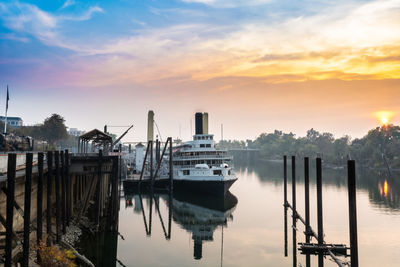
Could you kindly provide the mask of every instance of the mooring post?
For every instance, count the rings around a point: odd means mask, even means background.
[[[322,163],[321,158],[317,158],[316,161],[316,174],[317,194],[317,213],[318,233],[318,243],[319,245],[323,245],[324,241],[323,232],[323,215],[322,194]],[[323,253],[319,253],[319,265],[317,266],[322,267],[323,265]]]
[[[295,220],[297,216],[296,203],[296,165],[295,156],[292,156],[292,204],[293,216]]]
[[[284,173],[283,171],[284,181],[284,206],[287,207],[287,157],[288,156],[284,155],[283,159]]]
[[[158,166],[160,158],[159,145],[159,141],[160,140],[156,139],[156,144],[155,149],[156,149],[155,153],[156,159],[156,163]]]
[[[349,217],[350,239],[350,243],[351,265],[353,267],[358,267],[358,252],[357,229],[357,219],[356,196],[356,181],[355,160],[348,160],[348,188],[349,210]]]
[[[55,151],[54,153],[55,169],[55,185],[56,205],[56,242],[59,243],[60,241],[60,235],[61,213],[60,193],[60,168],[59,164],[60,162],[60,158],[59,151]]]
[[[52,205],[51,201],[52,181],[52,176],[53,164],[52,166],[53,160],[53,155],[52,151],[48,151],[47,154],[47,165],[48,169],[47,176],[47,199],[46,224],[46,228],[48,237],[47,240],[47,244],[50,245],[51,227],[51,205]]]
[[[63,234],[66,234],[66,190],[65,171],[65,162],[64,151],[60,151],[61,165],[61,202],[62,226],[62,230]]]
[[[172,137],[169,137],[170,146],[169,149],[169,171],[170,187],[170,193],[174,192],[173,191],[173,152],[172,141]]]
[[[98,170],[97,175],[96,194],[95,204],[96,210],[96,226],[99,226],[100,220],[100,208],[101,210],[100,197],[101,180],[102,172],[102,150],[99,150],[98,157]]]
[[[154,185],[153,174],[153,141],[149,141],[150,149],[150,175],[151,183],[151,187],[152,189]]]
[[[288,255],[288,228],[287,213],[288,207],[286,206],[284,206],[284,256],[287,257]]]
[[[305,235],[306,243],[310,243],[310,236],[312,235],[311,231],[310,222],[310,216],[309,207],[310,209],[309,202],[309,158],[305,156],[304,161],[304,175],[305,195],[305,227],[306,227],[305,231]],[[306,253],[306,267],[310,267],[310,255]]]
[[[119,204],[118,193],[118,157],[115,157],[113,165],[115,165],[113,179],[113,221],[113,229],[111,230],[116,230],[117,228],[118,222],[117,218],[118,220],[117,212]]]
[[[6,235],[5,258],[5,266],[11,266],[12,262],[12,249],[13,227],[13,223],[14,197],[15,187],[16,165],[16,154],[8,154],[7,182],[7,186],[6,217]]]
[[[67,226],[69,226],[71,215],[71,190],[70,185],[69,166],[69,151],[67,150],[65,150],[65,173],[66,191],[66,220]]]
[[[29,263],[29,245],[30,223],[31,200],[32,182],[32,172],[33,154],[31,153],[27,153],[26,156],[25,182],[24,205],[24,223],[23,246],[23,265],[21,266],[28,267]]]
[[[38,155],[38,181],[37,202],[37,245],[39,246],[40,242],[42,239],[42,234],[43,228],[42,224],[43,204],[43,162],[44,156],[43,152],[39,152]],[[41,263],[40,254],[39,255],[39,250],[37,250],[37,260],[39,264]]]
[[[309,202],[309,159],[310,158],[306,157],[304,159],[304,175],[305,195],[305,213],[306,233],[306,243],[310,243],[310,234],[311,236],[310,229],[310,216],[309,207],[310,209]]]

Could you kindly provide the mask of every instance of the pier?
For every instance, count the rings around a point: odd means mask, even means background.
[[[0,228],[3,238],[0,238],[1,260],[7,267],[18,263],[22,266],[31,266],[29,257],[30,249],[35,244],[39,245],[41,241],[46,240],[47,245],[57,244],[62,247],[70,245],[61,237],[68,233],[68,227],[72,224],[85,228],[89,228],[95,232],[118,232],[119,196],[120,195],[118,182],[121,174],[120,169],[120,156],[108,151],[104,153],[101,149],[96,153],[88,153],[87,149],[81,149],[83,153],[71,154],[68,150],[62,151],[52,151],[33,153],[12,153],[0,155],[1,162],[7,162],[7,171],[0,176],[0,206]],[[38,250],[36,259],[40,264],[41,258]],[[85,148],[86,143],[82,143],[81,147]],[[85,259],[77,257],[77,261]]]

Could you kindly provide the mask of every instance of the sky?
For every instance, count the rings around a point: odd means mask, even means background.
[[[65,117],[67,126],[84,130],[103,129],[104,125],[117,126],[135,125],[123,141],[144,141],[146,134],[146,119],[148,110],[154,110],[156,122],[162,138],[169,136],[190,139],[192,132],[195,112],[209,112],[210,130],[220,140],[222,123],[224,139],[253,139],[263,132],[271,132],[277,129],[303,136],[310,127],[323,132],[332,132],[337,138],[348,134],[353,138],[362,137],[369,130],[379,125],[379,112],[386,111],[392,124],[400,124],[400,0],[369,1],[365,0],[329,1],[248,0],[92,1],[67,0],[59,1],[0,1],[0,100],[0,114],[4,112],[7,84],[10,91],[9,116],[21,116],[26,125],[38,124],[55,112]],[[124,131],[124,127],[108,127],[118,135]]]

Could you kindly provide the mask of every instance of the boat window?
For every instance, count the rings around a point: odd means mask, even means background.
[[[221,170],[214,170],[213,173],[215,175],[222,175],[222,174]]]
[[[183,170],[183,175],[190,175],[190,170]]]
[[[205,144],[200,144],[200,148],[204,148],[205,146]]]
[[[206,147],[210,148],[211,146],[211,144],[206,144]]]

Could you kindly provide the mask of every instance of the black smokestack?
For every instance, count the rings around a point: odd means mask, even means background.
[[[202,258],[202,240],[195,240],[194,243],[194,259],[199,260]]]
[[[199,112],[198,111],[195,115],[195,134],[203,134],[203,114]]]

